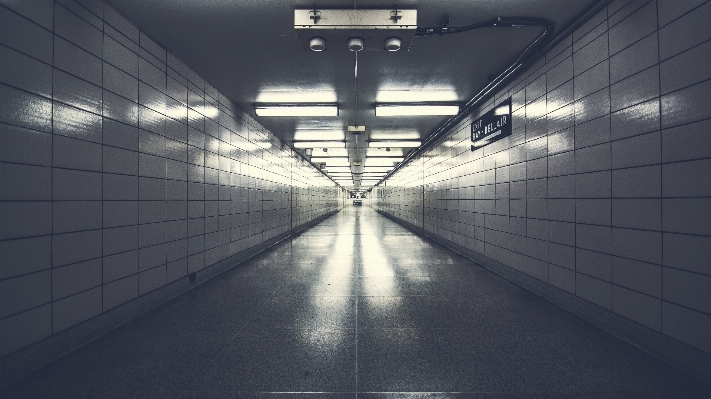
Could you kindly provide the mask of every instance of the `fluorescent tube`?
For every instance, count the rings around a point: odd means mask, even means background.
[[[459,104],[433,103],[429,104],[425,103],[413,103],[409,104],[405,103],[395,103],[393,104],[376,104],[375,109],[376,116],[420,116],[443,115],[455,115],[459,113]]]
[[[338,104],[256,104],[254,105],[256,116],[289,116],[293,117],[308,116],[338,116]]]

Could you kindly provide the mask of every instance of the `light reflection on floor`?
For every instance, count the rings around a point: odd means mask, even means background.
[[[653,360],[446,249],[412,233],[366,207],[348,207],[336,215],[206,283],[142,318],[27,378],[1,396],[5,398],[234,398],[238,397],[411,398],[549,398],[707,397],[698,386]]]

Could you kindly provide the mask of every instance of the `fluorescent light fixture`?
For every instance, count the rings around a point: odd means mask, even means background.
[[[379,87],[376,97],[376,102],[383,103],[418,102],[454,102],[458,101],[458,96],[453,86],[449,85],[429,85],[422,87],[402,87],[387,85]]]
[[[369,141],[369,147],[372,148],[412,148],[419,147],[422,143],[419,141]]]
[[[295,117],[324,116],[338,116],[338,104],[312,104],[308,103],[282,104],[255,103],[254,105],[256,116],[288,116]]]
[[[327,85],[313,86],[313,82],[306,85],[298,85],[288,86],[274,85],[260,88],[255,103],[270,103],[274,104],[287,103],[333,103],[337,102],[337,95],[336,90],[332,87]]]
[[[420,140],[420,135],[417,130],[399,129],[393,129],[391,130],[373,130],[369,135],[370,140]]]
[[[402,162],[404,158],[405,157],[395,157],[389,156],[387,157],[369,157],[365,159],[366,164],[369,164],[369,161],[374,160],[380,160],[394,162]],[[373,165],[369,165],[367,166],[371,166]]]
[[[391,148],[368,148],[366,151],[366,157],[403,157],[408,149],[398,148]]]
[[[294,141],[318,141],[322,140],[331,141],[341,141],[345,139],[344,131],[340,130],[296,130],[294,134]]]
[[[329,173],[333,172],[335,173],[346,172],[350,173],[351,170],[350,166],[331,166],[327,168],[327,169]]]
[[[394,168],[391,166],[382,166],[384,167],[378,166],[365,166],[363,170],[364,170],[364,173],[375,172],[382,172],[386,173],[392,170]]]
[[[404,159],[402,158],[377,158],[374,157],[370,158],[366,158],[366,164],[369,166],[388,166],[392,167],[395,162],[400,162]]]
[[[376,104],[375,109],[376,116],[421,116],[444,115],[455,115],[459,113],[459,104],[447,103],[394,103],[390,104]]]
[[[326,163],[328,170],[328,167],[333,166],[349,166],[350,164],[348,158],[344,157],[340,158],[338,158],[312,157],[311,162],[314,163]]]
[[[324,148],[345,148],[345,142],[335,141],[316,141],[318,142],[310,141],[294,141],[294,148],[300,148],[298,149],[307,148],[311,148],[315,149]]]
[[[330,160],[347,160],[347,157],[337,157],[319,156],[315,156],[313,157],[312,158],[312,162],[315,163],[321,163],[326,162]]]

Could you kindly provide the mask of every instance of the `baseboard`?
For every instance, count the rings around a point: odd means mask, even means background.
[[[9,354],[0,360],[0,389],[5,387],[92,342],[154,309],[164,303],[182,294],[199,286],[210,279],[244,262],[285,239],[299,235],[308,229],[339,212],[333,211],[312,221],[296,227],[291,230],[223,260],[197,272],[193,283],[187,276],[99,315],[95,317],[29,346]]]
[[[607,310],[560,289],[529,276],[503,264],[453,242],[426,231],[421,227],[399,219],[382,211],[377,212],[395,222],[456,252],[498,275],[605,331],[618,339],[626,342],[694,379],[711,387],[711,355],[698,349]]]

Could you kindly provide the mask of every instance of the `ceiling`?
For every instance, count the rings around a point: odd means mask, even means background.
[[[501,73],[544,29],[536,27],[518,28],[486,28],[444,36],[414,37],[408,51],[363,51],[358,54],[357,104],[354,73],[356,53],[328,44],[324,52],[302,51],[294,26],[294,9],[314,8],[314,1],[294,0],[107,0],[110,4],[156,41],[188,65],[221,92],[289,145],[293,145],[295,132],[336,130],[344,132],[349,162],[362,161],[369,167],[369,157],[399,153],[406,154],[410,149],[393,148],[391,152],[367,153],[368,140],[399,139],[422,140],[450,117],[444,116],[375,117],[375,102],[440,101],[465,103],[489,82],[489,76]],[[520,16],[545,18],[555,23],[556,30],[561,30],[595,1],[542,0],[399,0],[397,7],[403,9],[417,9],[417,26],[439,26],[445,15],[450,15],[449,27],[468,25],[499,16]],[[255,115],[253,104],[263,102],[283,102],[294,103],[303,101],[338,102],[339,117],[260,117]],[[395,4],[376,0],[331,0],[316,2],[316,9],[394,8]],[[366,125],[366,133],[357,136],[347,134],[345,126]],[[326,154],[319,148],[314,148],[314,156]],[[360,173],[363,167],[352,167],[353,172]]]

